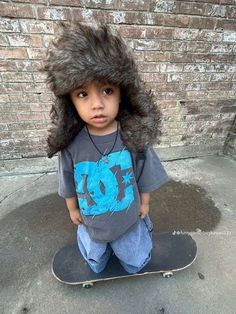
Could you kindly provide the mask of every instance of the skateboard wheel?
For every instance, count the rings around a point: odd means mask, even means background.
[[[92,283],[85,283],[83,284],[83,288],[89,289],[90,288],[94,286],[95,285],[91,282]]]
[[[169,278],[173,276],[173,272],[169,271],[170,272],[165,272],[162,274],[164,278]]]

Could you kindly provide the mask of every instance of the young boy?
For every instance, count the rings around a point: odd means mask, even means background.
[[[149,208],[150,192],[158,188],[169,180],[167,175],[152,147],[157,138],[159,117],[157,109],[150,95],[144,91],[133,58],[119,34],[114,34],[107,25],[101,25],[97,27],[77,23],[69,27],[63,24],[63,33],[50,49],[45,67],[48,75],[48,82],[57,98],[56,104],[52,108],[51,112],[54,125],[48,138],[49,157],[59,151],[59,195],[65,198],[71,219],[78,226],[77,239],[81,253],[93,271],[100,272],[105,268],[110,256],[114,252],[127,272],[134,273],[142,269],[150,261],[152,246],[152,223],[148,214]]]

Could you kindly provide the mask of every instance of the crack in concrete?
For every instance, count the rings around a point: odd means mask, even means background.
[[[18,189],[11,193],[5,196],[0,200],[0,204],[1,204],[8,198],[16,193],[22,189],[23,189],[29,185],[31,185],[40,179],[44,176],[48,174],[46,173],[42,174],[42,175],[31,182],[24,185]]]

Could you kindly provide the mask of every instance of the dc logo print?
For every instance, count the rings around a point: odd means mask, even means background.
[[[133,187],[134,179],[132,169],[132,162],[130,153],[126,150],[115,152],[108,155],[108,160],[104,163],[102,159],[97,162],[87,161],[80,162],[75,165],[75,171],[74,176],[76,184],[76,190],[80,209],[84,215],[92,215],[94,216],[103,214],[107,212],[113,213],[116,211],[128,210],[134,200],[134,191]]]

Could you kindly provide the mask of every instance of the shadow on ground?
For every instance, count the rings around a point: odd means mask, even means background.
[[[76,226],[71,223],[65,204],[64,200],[56,194],[51,194],[28,203],[14,210],[3,218],[0,222],[1,249],[0,250],[2,271],[1,278],[2,283],[5,287],[9,285],[21,285],[31,278],[35,277],[35,273],[40,270],[43,266],[49,265],[56,250],[68,243],[76,241]],[[214,229],[221,217],[220,211],[216,208],[212,200],[207,197],[205,191],[197,185],[171,181],[169,183],[152,193],[150,214],[154,224],[154,232],[173,231],[196,231],[197,228],[203,231],[208,231]]]

